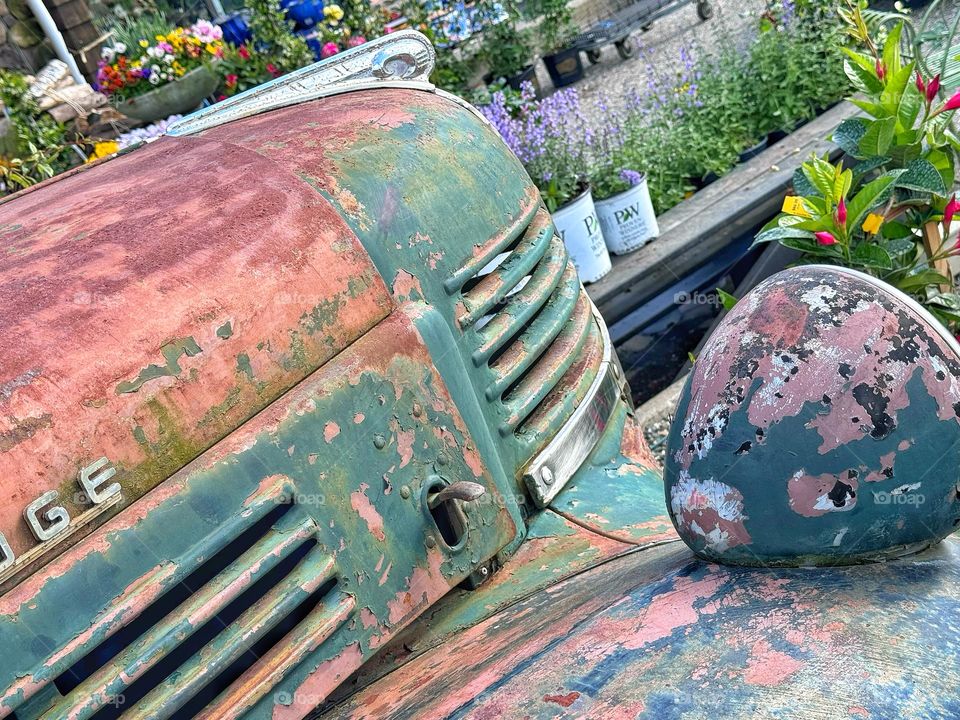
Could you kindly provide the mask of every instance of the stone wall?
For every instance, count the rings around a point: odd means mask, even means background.
[[[0,68],[18,69],[33,74],[39,71],[54,54],[25,0],[0,0]],[[66,45],[74,56],[83,74],[90,80],[95,74],[99,51],[96,46],[81,52],[99,38],[92,20],[92,15],[86,0],[43,0],[64,38]]]

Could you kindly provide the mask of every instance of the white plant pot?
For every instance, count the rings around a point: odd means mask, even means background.
[[[611,262],[603,236],[590,190],[589,189],[553,214],[554,224],[565,244],[582,282],[587,283],[597,281],[611,270]]]
[[[646,179],[644,176],[640,183],[612,197],[595,203],[598,218],[607,247],[614,254],[624,254],[640,248],[659,235],[659,228],[650,196]]]

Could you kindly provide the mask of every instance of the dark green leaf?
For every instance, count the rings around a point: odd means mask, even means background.
[[[931,162],[922,158],[917,158],[909,163],[905,172],[896,180],[896,186],[900,188],[945,195],[947,191],[939,171]]]
[[[903,171],[898,171],[888,173],[864,185],[854,198],[847,205],[847,228],[853,230],[859,229],[867,215],[872,209],[889,198],[896,180]]]
[[[809,181],[801,168],[797,168],[794,172],[792,179],[792,185],[796,194],[802,196],[806,196],[821,195],[818,189]]]
[[[913,245],[915,240],[910,239],[916,237],[910,227],[902,223],[895,221],[887,221],[882,226],[881,232],[886,239],[894,240],[907,239]]]
[[[899,289],[906,291],[910,291],[923,288],[929,285],[941,285],[951,283],[948,279],[941,274],[933,270],[928,269],[924,269],[901,280],[898,284]]]
[[[846,153],[855,156],[859,155],[859,145],[862,138],[866,131],[866,128],[862,120],[858,118],[850,118],[841,122],[835,130],[832,136],[832,140]]]
[[[870,243],[862,243],[856,247],[852,256],[854,261],[861,266],[882,269],[889,269],[893,266],[889,253],[878,245]]]
[[[886,154],[892,143],[896,121],[891,117],[873,121],[867,129],[858,146],[862,157],[870,157]]]
[[[754,242],[755,244],[759,243],[782,240],[788,238],[802,238],[813,239],[814,236],[812,232],[799,229],[792,227],[775,227],[770,229],[764,230],[757,235]]]
[[[837,258],[842,256],[841,252],[836,245],[821,245],[814,240],[809,240],[797,238],[787,238],[780,241],[780,244],[786,247],[798,250],[807,254],[823,257],[832,257]]]
[[[876,169],[891,161],[891,157],[882,156],[878,156],[863,161],[859,163],[852,168],[854,175],[854,184],[857,184],[862,177],[871,171]]]
[[[897,144],[890,148],[890,155],[893,162],[904,167],[920,156],[922,152],[922,143],[914,143],[916,144],[905,145]]]

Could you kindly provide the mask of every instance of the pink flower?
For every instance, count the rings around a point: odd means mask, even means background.
[[[916,86],[921,95],[925,95],[926,91],[926,86],[921,75],[919,71],[917,71],[915,80]]]
[[[227,75],[225,79],[225,83],[228,88],[232,88],[237,84],[238,80],[238,76],[232,73]]]
[[[836,212],[836,220],[838,225],[842,226],[846,226],[847,215],[847,211],[844,200],[845,199],[841,198],[837,207]]]
[[[337,44],[333,42],[327,42],[322,46],[321,51],[321,58],[324,59],[331,57],[337,54],[340,50]]]
[[[826,231],[815,232],[815,236],[819,244],[826,246],[836,244],[836,238],[830,233]]]
[[[948,99],[942,108],[942,111],[953,110],[960,108],[960,90],[953,95],[953,96]]]
[[[936,97],[940,87],[940,75],[938,74],[931,79],[926,88],[926,100],[929,105]]]
[[[250,53],[248,49],[247,49],[245,45],[240,45],[238,49],[238,54],[242,59],[246,60],[250,59]]]
[[[268,63],[266,66],[266,70],[274,77],[279,76],[279,71],[276,66],[272,63]]]
[[[953,218],[960,209],[960,202],[957,201],[955,193],[951,197],[945,207],[943,215],[943,223],[948,233],[948,231]]]
[[[876,73],[878,77],[881,81],[885,79],[886,69],[884,64],[881,60],[877,60],[876,65]]]
[[[350,37],[347,43],[347,48],[353,48],[357,47],[366,43],[367,41],[365,37],[361,35],[357,35]]]

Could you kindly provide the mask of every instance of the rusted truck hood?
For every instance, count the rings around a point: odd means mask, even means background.
[[[127,504],[160,482],[336,354],[389,313],[393,301],[355,234],[323,197],[291,171],[248,149],[201,138],[164,139],[146,148],[26,193],[0,207],[0,497],[0,529],[18,555],[36,544],[21,516],[25,506],[50,489],[60,490],[60,502],[75,516],[90,508],[76,484],[79,469],[105,455],[115,465]]]

